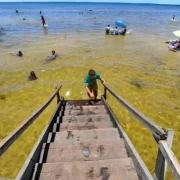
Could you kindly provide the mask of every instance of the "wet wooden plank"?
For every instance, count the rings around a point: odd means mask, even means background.
[[[82,106],[68,105],[69,106],[65,106],[65,110],[82,110],[89,109],[93,110],[98,109],[104,109],[105,108],[104,105],[97,105],[99,106],[96,105],[92,106],[94,105]]]
[[[98,115],[89,115],[73,116],[74,115],[70,116],[63,116],[62,121],[63,122],[67,123],[82,122],[98,122],[111,121],[108,115],[106,114],[102,114]]]
[[[122,158],[124,159],[109,160],[89,161],[70,162],[58,163],[49,163],[43,164],[42,169],[40,176],[40,180],[53,180],[57,179],[66,180],[70,179],[71,180],[123,180],[138,180],[137,174],[132,161],[130,158]]]
[[[81,109],[83,110],[67,110],[64,112],[64,116],[70,116],[74,115],[75,116],[86,115],[90,115],[103,114],[107,114],[107,113],[106,109],[102,108],[104,109],[97,109],[93,110],[89,109],[83,109],[85,110]]]
[[[121,138],[117,140],[113,140],[93,141],[89,141],[79,142],[74,144],[70,144],[52,143],[50,144],[46,162],[62,162],[81,161],[99,160],[110,159],[117,159],[129,157],[127,155],[124,142]]]
[[[89,105],[87,106],[91,105],[89,103],[89,99],[85,100],[69,100],[65,101],[66,106],[72,105],[71,106],[73,105],[76,106],[84,106]],[[101,99],[97,99],[96,105],[102,105],[102,103]]]
[[[113,139],[118,139],[120,138],[117,129],[113,128],[109,128],[105,129],[101,129],[85,130],[80,131],[76,130],[72,131],[57,132],[55,136],[55,142],[62,141],[67,141],[71,142],[74,141],[91,140],[96,140]]]
[[[79,130],[83,130],[98,129],[112,128],[113,126],[111,122],[109,121],[106,121],[102,122],[85,122],[69,123],[61,123],[60,126],[60,132],[65,131]]]

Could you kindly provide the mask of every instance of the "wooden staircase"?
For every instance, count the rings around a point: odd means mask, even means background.
[[[43,130],[32,150],[21,169],[18,173],[15,179],[18,180],[32,180],[46,179],[51,180],[55,179],[66,180],[148,180],[164,180],[166,175],[167,163],[174,176],[177,180],[180,180],[180,165],[175,155],[171,149],[174,133],[173,129],[163,128],[132,106],[118,94],[110,88],[107,84],[104,84],[104,93],[99,101],[92,105],[89,105],[87,100],[81,100],[65,101],[63,97],[58,93],[62,86],[63,85],[58,86],[55,91],[44,104],[22,123],[10,134],[0,142],[0,157],[4,154],[25,130],[33,123],[52,101],[57,96],[57,106],[52,116]],[[107,91],[146,128],[151,132],[157,144],[158,150],[154,175],[152,175],[135,148],[112,109],[107,100]]]
[[[35,167],[32,179],[51,180],[59,179],[62,180],[135,180],[139,179],[132,160],[127,153],[124,141],[120,136],[118,130],[114,126],[104,106],[100,101],[96,104],[88,106],[87,101],[80,101],[76,100],[74,101],[64,101],[56,121],[53,127],[53,131],[49,133],[47,141],[43,144],[39,161]]]

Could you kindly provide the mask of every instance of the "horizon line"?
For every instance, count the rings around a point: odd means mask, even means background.
[[[106,2],[108,1],[101,2],[87,1],[89,2],[85,1],[57,1],[59,0],[50,2],[48,0],[42,1],[28,1],[20,0],[18,1],[0,1],[0,3],[108,3],[123,4],[150,4],[154,5],[152,4],[157,5],[175,5],[179,6],[180,4],[163,3],[152,3],[136,2]]]

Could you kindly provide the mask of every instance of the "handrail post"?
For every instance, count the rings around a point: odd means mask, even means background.
[[[162,153],[159,147],[158,150],[158,151],[156,163],[154,176],[155,180],[164,180],[166,175],[167,165],[167,161],[166,163],[165,158]],[[167,140],[166,140],[169,147],[171,149],[173,141],[174,134],[174,130],[172,129],[166,129],[167,131]]]
[[[103,94],[105,101],[107,98],[107,89],[105,85],[104,88],[104,96]]]
[[[60,98],[59,91],[57,93],[57,105],[60,101]]]
[[[57,93],[57,105],[60,101],[60,98],[59,91]],[[58,87],[54,88],[57,89],[57,88]]]

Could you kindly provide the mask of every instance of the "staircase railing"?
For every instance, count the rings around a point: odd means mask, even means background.
[[[58,104],[60,100],[59,90],[61,89],[62,85],[61,85],[57,87],[55,91],[45,103],[37,110],[28,118],[22,123],[10,134],[0,142],[0,156],[5,152],[24,131],[33,123],[46,108],[51,102],[55,97],[56,96],[57,96],[57,100]]]
[[[131,148],[131,144],[129,141],[128,137],[126,137],[125,138],[126,134],[117,119],[110,107],[106,101],[107,97],[107,91],[116,98],[117,101],[122,105],[135,117],[147,128],[148,128],[153,135],[158,145],[158,152],[155,169],[154,179],[159,180],[164,180],[165,178],[166,171],[167,167],[167,163],[168,164],[173,174],[177,180],[180,180],[180,165],[176,157],[172,151],[171,148],[173,139],[174,131],[171,129],[166,129],[161,127],[157,125],[154,121],[147,117],[136,109],[126,101],[110,88],[107,84],[103,84],[104,86],[104,94],[102,97],[102,99],[108,107],[111,112],[110,112],[113,117],[114,118],[116,123],[119,127],[120,134],[126,139],[127,139],[126,143],[129,150],[132,156],[132,159],[134,156],[136,164],[141,168],[142,172],[142,177],[146,177],[146,179],[149,175],[147,170],[144,166],[143,168],[143,163],[139,161],[139,157],[138,156],[135,152],[133,148]]]

